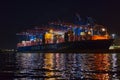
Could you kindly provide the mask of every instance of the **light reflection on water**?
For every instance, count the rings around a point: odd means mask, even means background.
[[[95,54],[89,53],[79,54],[77,53],[16,53],[16,54],[5,58],[3,62],[0,62],[0,64],[2,64],[2,67],[0,65],[0,71],[3,73],[7,73],[7,71],[11,71],[14,73],[13,80],[119,80],[120,78],[119,74],[120,68],[120,57],[119,53],[109,53],[111,54],[105,53],[93,53]],[[7,70],[7,67],[6,68],[4,67],[4,70],[2,69],[1,68],[3,68],[3,66],[7,66],[10,61],[9,67],[10,65],[14,65],[11,70]],[[4,58],[2,57],[0,59],[1,60]],[[11,54],[6,54],[9,55]],[[12,58],[14,57],[15,59]],[[12,69],[15,68],[14,70]],[[8,60],[9,58],[9,61]]]

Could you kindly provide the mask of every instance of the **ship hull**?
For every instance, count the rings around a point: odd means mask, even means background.
[[[85,40],[81,41],[67,42],[61,43],[47,44],[36,45],[32,46],[18,47],[17,50],[19,52],[76,52],[84,50],[104,50],[109,49],[109,48],[113,41],[113,39],[106,39],[102,40]]]

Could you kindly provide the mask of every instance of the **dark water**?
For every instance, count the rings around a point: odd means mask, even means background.
[[[76,53],[0,53],[0,80],[119,80],[120,78],[120,53],[78,53],[80,54]]]

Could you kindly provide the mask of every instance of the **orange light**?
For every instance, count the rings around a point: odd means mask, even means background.
[[[51,29],[48,31],[51,33],[53,33],[53,30]]]
[[[92,35],[92,40],[96,40],[103,39],[107,39],[109,38],[105,36],[95,35],[93,37]]]

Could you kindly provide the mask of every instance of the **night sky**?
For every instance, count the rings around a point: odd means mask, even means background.
[[[73,21],[74,19],[75,14],[78,12],[82,19],[88,16],[89,16],[95,19],[95,20],[98,24],[102,24],[108,27],[111,32],[111,33],[115,33],[120,34],[119,29],[120,31],[120,9],[119,0],[118,2],[115,0],[109,1],[111,0],[62,0],[64,1],[60,0],[35,0],[13,0],[15,1],[9,0],[2,0],[4,1],[0,1],[0,48],[16,48],[17,39],[16,34],[16,33],[21,31],[27,28],[31,27],[35,25],[41,25],[46,23],[47,25],[47,22],[56,20],[67,21]]]

